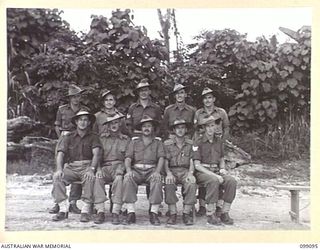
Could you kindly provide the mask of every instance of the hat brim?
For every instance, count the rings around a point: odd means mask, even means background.
[[[158,125],[160,123],[156,120],[148,120],[150,121],[139,122],[141,123],[137,124],[135,128],[138,130],[141,130],[143,124],[147,122],[151,122],[152,123],[154,127]]]
[[[141,89],[144,88],[149,88],[151,91],[151,85],[147,86],[144,86],[136,88],[132,91],[137,92]]]
[[[184,87],[174,91],[170,92],[169,95],[173,95],[179,91],[184,89],[188,88],[188,86],[184,86]]]
[[[93,125],[95,123],[96,119],[95,115],[94,115],[90,113],[91,114],[82,114],[73,116],[71,119],[72,124],[76,125],[76,124],[75,122],[78,117],[85,115],[89,116],[90,122],[91,120],[91,125]]]
[[[104,125],[105,125],[112,122],[112,121],[119,120],[125,117],[124,115],[122,116],[121,116],[115,119],[109,121],[105,121],[105,122],[101,124]]]
[[[82,90],[74,94],[67,94],[66,97],[69,97],[81,94],[86,91],[84,90]]]
[[[183,122],[185,123],[181,123],[175,124],[170,126],[170,130],[173,130],[176,126],[181,125],[186,125],[187,129],[190,129],[192,126],[193,125],[189,122]]]
[[[201,124],[197,124],[198,127],[203,126],[204,126],[213,122],[216,123],[216,124],[221,122],[222,120],[222,118],[220,117],[216,119],[212,119],[206,122]]]

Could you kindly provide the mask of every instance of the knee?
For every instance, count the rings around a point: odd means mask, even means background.
[[[236,187],[237,186],[237,182],[235,178],[231,176],[225,176],[224,179],[225,184],[228,185]]]
[[[165,187],[165,192],[175,192],[176,191],[176,187],[175,184],[166,184]]]

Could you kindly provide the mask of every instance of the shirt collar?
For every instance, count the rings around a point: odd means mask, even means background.
[[[147,107],[151,106],[149,107],[154,106],[154,104],[150,98],[149,97],[147,105],[145,106]],[[137,104],[138,107],[139,105],[142,106],[141,101],[140,103],[140,99],[138,99]]]

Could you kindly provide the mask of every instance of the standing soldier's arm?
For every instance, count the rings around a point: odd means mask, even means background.
[[[161,125],[162,130],[162,134],[164,138],[167,138],[169,133],[168,134],[169,120],[168,111],[167,107],[164,111],[164,113],[162,123],[162,127]]]
[[[229,128],[230,125],[228,116],[225,110],[222,111],[224,111],[223,114],[222,120],[223,130],[223,138],[224,140],[228,140],[230,135],[229,132],[230,129]]]
[[[125,176],[129,177],[133,177],[132,168],[132,160],[134,156],[134,144],[133,140],[131,140],[128,145],[127,149],[126,150],[124,163],[126,171],[126,175]]]
[[[133,110],[133,105],[131,105],[128,110],[128,112],[126,118],[126,122],[125,120],[127,130],[129,134],[129,136],[131,136],[132,138],[134,128],[133,127],[133,116],[132,118]]]
[[[55,127],[55,131],[58,137],[59,138],[61,134],[60,129],[60,128],[62,124],[62,115],[60,111],[60,109],[58,109],[56,116]]]

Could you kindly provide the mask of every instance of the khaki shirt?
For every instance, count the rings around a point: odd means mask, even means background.
[[[162,112],[160,106],[154,103],[150,100],[145,108],[141,105],[140,101],[138,101],[130,106],[127,115],[127,122],[128,126],[130,126],[132,130],[132,132],[135,128],[140,122],[143,116],[143,115],[147,115],[153,119],[159,121],[162,119]]]
[[[163,123],[163,129],[166,134],[169,129],[169,127],[173,125],[174,121],[178,119],[184,119],[187,123],[192,124],[194,119],[194,117],[196,110],[195,108],[189,105],[185,104],[184,105],[181,111],[176,103],[171,105],[167,106],[164,112]],[[189,135],[191,131],[188,131],[188,133]]]
[[[93,131],[99,134],[105,133],[108,132],[107,129],[107,125],[103,125],[103,123],[108,119],[106,118],[111,117],[117,114],[120,115],[122,115],[123,114],[116,109],[111,113],[107,113],[103,108],[102,110],[98,112],[95,114],[96,118],[96,121],[93,126]],[[124,121],[121,124],[121,131],[123,131],[123,127],[125,126]]]
[[[112,161],[124,161],[125,153],[128,145],[130,141],[129,137],[120,133],[119,135],[115,136],[111,136],[111,134],[107,133],[103,133],[99,136],[102,144],[103,150],[102,158],[102,162],[105,163]]]
[[[62,152],[66,155],[65,162],[69,162],[85,160],[92,160],[93,156],[93,154],[92,150],[95,148],[101,148],[101,143],[99,139],[98,135],[90,131],[89,131],[82,137],[78,134],[77,129],[69,134],[63,137],[61,142],[62,143],[58,144],[57,152]]]
[[[89,111],[89,109],[85,106],[81,105],[78,111],[73,111],[70,105],[71,104],[66,104],[61,106],[58,109],[56,117],[55,126],[58,126],[61,132],[62,131],[71,131],[75,129],[75,125],[71,123],[71,118],[80,110],[85,110]]]
[[[130,142],[127,149],[125,156],[125,158],[129,158],[133,160],[133,164],[157,164],[160,157],[165,157],[165,154],[163,144],[160,138],[156,137],[151,141],[151,143],[145,146],[141,137],[134,137]]]
[[[212,142],[210,142],[205,133],[194,145],[193,148],[193,157],[192,155],[193,160],[198,160],[202,162],[200,163],[211,164],[219,164],[221,158],[224,157],[224,153],[223,142],[221,138],[214,138]]]
[[[219,128],[218,126],[218,132],[222,133],[225,129],[229,127],[229,121],[228,116],[225,110],[221,108],[217,107],[215,107],[212,113],[207,113],[205,109],[203,108],[198,109],[195,113],[194,120],[194,124],[196,125],[203,120],[204,117],[209,116],[215,114],[219,117],[221,118],[222,122],[220,126]]]
[[[175,138],[171,138],[173,139],[169,139],[164,142],[164,147],[166,155],[166,158],[169,162],[169,168],[172,167],[182,167],[189,168],[190,161],[192,154],[192,147],[193,143],[192,140],[185,138],[184,145],[180,148],[178,147],[177,142]]]

